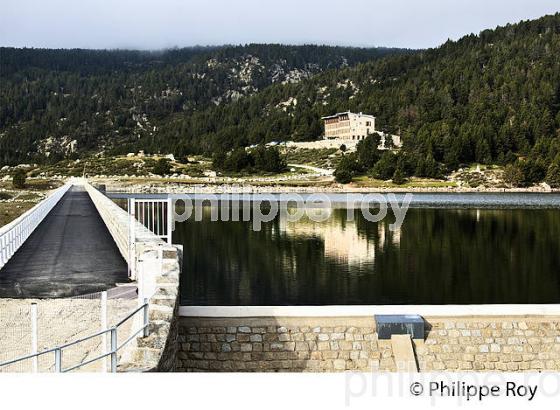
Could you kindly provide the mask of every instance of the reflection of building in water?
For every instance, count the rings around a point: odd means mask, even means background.
[[[392,231],[391,230],[391,235],[390,235],[393,246],[394,245],[398,247],[400,246],[401,236],[401,227],[399,227]]]
[[[396,246],[400,246],[401,234],[401,229],[400,227],[392,231],[389,228],[385,223],[381,222],[378,225],[378,246],[380,250],[383,250],[388,243],[390,243]]]
[[[375,242],[373,238],[368,239],[366,235],[359,233],[355,221],[342,221],[332,215],[327,221],[321,222],[316,222],[312,221],[307,218],[303,218],[299,221],[295,222],[287,222],[283,220],[280,225],[280,231],[293,236],[317,237],[323,240],[325,251],[325,256],[341,261],[345,261],[350,265],[356,265],[373,264],[375,260],[376,246]],[[379,226],[385,226],[381,222]]]

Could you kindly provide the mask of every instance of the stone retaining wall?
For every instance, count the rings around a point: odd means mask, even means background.
[[[373,317],[303,318],[206,318],[182,317],[179,326],[179,349],[177,357],[177,371],[301,371],[323,372],[352,370],[359,371],[397,371],[390,342],[378,340]],[[420,371],[529,371],[560,370],[560,317],[502,317],[426,318],[426,340],[413,342]]]

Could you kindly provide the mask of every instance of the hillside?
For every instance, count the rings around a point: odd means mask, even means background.
[[[405,145],[402,155],[385,158],[391,171],[400,161],[403,174],[438,177],[464,164],[513,164],[517,168],[509,168],[507,177],[513,185],[527,185],[542,181],[553,163],[556,171],[560,168],[560,59],[560,13],[467,36],[455,42],[449,41],[439,48],[387,57],[350,68],[328,71],[295,85],[274,85],[250,97],[231,104],[215,107],[187,116],[177,116],[160,130],[159,139],[151,148],[158,146],[174,151],[191,150],[207,152],[266,141],[293,139],[298,140],[313,139],[321,134],[320,116],[348,110],[372,113],[378,117],[378,128],[402,134]],[[352,173],[372,172],[372,160],[350,167]],[[373,172],[374,176],[386,178],[388,172]],[[142,146],[150,146],[150,141],[141,141]]]
[[[242,46],[204,47],[165,50],[160,52],[85,50],[56,50],[0,48],[0,165],[43,160],[47,157],[52,162],[65,156],[110,150],[140,141],[140,146],[147,141],[162,141],[158,130],[173,115],[187,116],[219,106],[225,105],[254,94],[273,84],[295,84],[327,70],[348,67],[400,51],[387,49],[367,49],[315,46],[255,45]]]

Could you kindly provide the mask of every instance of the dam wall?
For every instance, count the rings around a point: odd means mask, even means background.
[[[179,340],[176,370],[192,372],[221,371],[314,372],[360,371],[365,372],[392,372],[401,370],[438,371],[560,371],[560,315],[533,315],[424,316],[425,328],[424,338],[411,341],[417,365],[415,369],[402,368],[390,339],[380,341],[373,315],[366,316],[264,317],[210,317],[182,316],[179,321]],[[324,306],[325,316],[332,309]]]

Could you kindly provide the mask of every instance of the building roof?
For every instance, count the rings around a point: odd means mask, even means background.
[[[345,112],[337,113],[333,115],[322,117],[321,119],[325,120],[328,119],[333,119],[343,115],[348,115],[352,114],[357,115],[363,117],[369,117],[374,119],[376,118],[372,115],[365,114],[361,113],[352,113],[351,111],[347,111]]]

